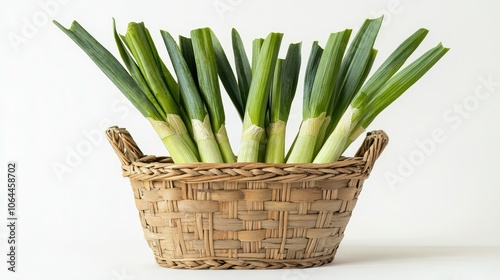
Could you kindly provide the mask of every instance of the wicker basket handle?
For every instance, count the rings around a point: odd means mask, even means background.
[[[370,172],[373,167],[375,162],[383,151],[387,145],[389,140],[388,136],[385,132],[381,130],[374,131],[368,132],[366,137],[363,143],[357,152],[355,156],[359,157],[363,157],[366,162],[363,172]]]
[[[128,165],[144,156],[142,152],[137,145],[128,131],[124,128],[120,128],[116,126],[112,126],[106,130],[106,134],[109,141],[119,158],[122,165]]]

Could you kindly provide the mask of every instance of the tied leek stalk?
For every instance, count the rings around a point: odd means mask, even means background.
[[[285,163],[285,138],[286,126],[290,112],[291,105],[296,91],[298,80],[301,61],[301,43],[296,44],[291,44],[288,49],[287,55],[285,59],[278,59],[275,70],[273,84],[269,101],[270,105],[269,116],[270,114],[270,122],[267,129],[267,134],[268,140],[265,155],[265,162],[270,163]]]
[[[274,71],[283,34],[279,33],[271,33],[262,43],[258,55],[254,55],[255,67],[252,74],[252,81],[250,85],[243,124],[243,129],[238,159],[238,162],[257,162],[259,158],[260,147],[265,135],[265,122],[268,98]]]
[[[222,100],[218,80],[218,74],[217,69],[216,56],[212,41],[212,31],[208,28],[204,28],[191,31],[195,59],[199,81],[199,88],[205,104],[208,110],[213,132],[220,149],[224,162],[231,163],[237,161],[230,145],[225,125],[225,114],[223,108]]]
[[[332,132],[351,101],[366,79],[376,56],[377,52],[373,47],[382,23],[383,17],[375,19],[367,19],[361,27],[347,50],[342,62],[334,89],[334,94],[335,100],[332,98],[327,112],[325,124],[323,126],[316,144],[315,156],[324,143],[324,137]]]
[[[177,75],[182,99],[185,104],[186,110],[192,125],[194,137],[199,151],[200,157],[203,162],[218,163],[224,162],[218,145],[213,132],[209,115],[202,100],[197,86],[176,42],[168,32],[162,30],[161,33],[175,71]],[[198,76],[203,75],[201,74],[197,64]]]
[[[395,71],[401,67],[402,63],[413,51],[427,33],[427,30],[419,30],[399,47],[378,70],[365,86],[358,93],[325,143],[313,162],[316,163],[326,163],[336,161],[349,144],[357,138],[375,118],[383,110],[400,96],[412,85],[422,77],[449,49],[444,47],[440,44],[428,51],[404,69],[394,75]]]
[[[134,79],[112,54],[85,30],[78,22],[74,21],[69,29],[65,28],[57,22],[53,22],[80,47],[141,113],[144,117],[148,119],[169,151],[173,160],[178,163],[199,162],[197,151],[193,150],[193,146],[186,138],[184,133],[187,129],[178,114],[167,114],[153,94],[147,83],[143,80],[139,83]],[[138,72],[137,65],[135,65],[133,76],[137,78],[143,74]],[[130,67],[134,67],[130,60]]]
[[[179,36],[177,42],[168,31],[160,31],[173,72],[168,69],[153,41],[153,37],[143,23],[129,23],[125,35],[119,34],[113,19],[113,34],[123,65],[75,20],[69,29],[54,21],[57,26],[80,47],[150,123],[168,150],[175,163],[207,162],[211,163],[256,162],[279,163],[329,163],[337,161],[350,144],[357,139],[383,110],[397,99],[424,75],[450,50],[440,43],[404,67],[406,62],[427,35],[428,29],[419,29],[398,46],[374,73],[370,76],[378,52],[374,45],[383,21],[382,17],[366,20],[350,43],[352,29],[331,33],[323,48],[316,40],[312,45],[303,77],[302,120],[297,134],[287,154],[285,147],[287,125],[301,70],[301,43],[290,44],[285,57],[280,59],[279,53],[283,37],[282,33],[269,33],[266,38],[257,38],[250,42],[251,52],[247,54],[244,41],[236,29],[231,30],[232,53],[235,61],[230,62],[221,42],[210,28],[193,29],[188,36]],[[234,155],[226,128],[226,116],[220,83],[231,101],[243,123],[238,157]]]
[[[184,112],[180,110],[177,104],[179,101],[178,85],[159,56],[148,30],[143,23],[129,23],[125,36],[119,36],[114,23],[115,40],[123,60],[137,83],[149,97],[156,106],[160,108],[160,112],[164,112],[166,121],[180,136],[190,147],[191,151],[197,154],[197,150],[195,145],[191,138],[185,125],[186,116]],[[148,119],[160,136],[165,125],[162,123],[152,119]],[[125,48],[126,45],[132,54],[133,59],[129,54]],[[134,58],[137,64],[134,63]]]
[[[335,85],[336,79],[347,43],[352,31],[348,29],[343,31],[331,34],[327,42],[317,68],[310,94],[304,96],[303,111],[303,120],[298,133],[296,140],[288,157],[287,163],[307,163],[312,161],[314,156],[314,149],[318,140],[318,136],[323,125],[331,98],[336,98],[332,95]]]

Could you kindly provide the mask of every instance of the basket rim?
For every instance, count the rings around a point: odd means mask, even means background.
[[[272,167],[281,168],[295,167],[302,168],[329,168],[342,167],[354,164],[364,163],[367,161],[361,156],[354,156],[350,157],[344,156],[340,157],[338,161],[331,163],[275,163],[253,162],[218,163],[207,163],[203,162],[191,163],[174,163],[171,157],[167,156],[144,155],[128,164],[122,164],[125,166],[133,165],[140,166],[153,165],[171,168],[174,169],[185,169],[183,168],[193,169],[228,168],[248,168],[248,169]]]
[[[369,132],[354,157],[343,157],[336,162],[323,164],[311,163],[282,163],[278,164],[272,163],[249,162],[229,163],[199,163],[179,164],[173,163],[170,157],[145,156],[139,148],[128,131],[124,128],[115,127],[110,128],[106,131],[107,137],[119,158],[121,162],[122,175],[131,179],[144,181],[157,179],[166,180],[177,180],[197,182],[222,181],[277,181],[284,182],[291,181],[324,180],[332,178],[341,179],[364,179],[368,177],[375,162],[388,143],[388,136],[382,131],[373,131]]]
[[[368,178],[371,168],[369,162],[360,157],[346,158],[344,160],[326,164],[280,164],[258,163],[226,163],[222,164],[208,163],[180,164],[165,162],[145,162],[135,161],[127,165],[122,165],[123,176],[132,179],[143,181],[150,180],[168,180],[172,181],[177,180],[188,182],[238,181],[265,181],[269,182],[273,181],[288,182],[325,180],[330,178],[343,179],[364,179]]]

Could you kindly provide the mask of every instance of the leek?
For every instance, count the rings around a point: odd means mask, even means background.
[[[223,159],[211,127],[210,119],[195,82],[189,70],[189,68],[181,53],[177,44],[171,35],[167,32],[162,30],[161,34],[163,38],[170,58],[177,76],[181,94],[185,104],[186,110],[192,124],[194,136],[198,149],[200,157],[203,162],[222,163]]]
[[[307,163],[312,161],[314,156],[315,146],[322,126],[324,125],[326,114],[331,98],[337,99],[333,96],[336,79],[351,30],[347,29],[343,31],[331,34],[327,42],[319,63],[309,98],[308,100],[304,100],[303,109],[303,119],[294,145],[288,157],[287,163]]]
[[[344,150],[348,139],[351,137],[359,135],[374,119],[377,115],[400,96],[412,85],[422,77],[449,49],[439,44],[424,54],[408,66],[393,76],[375,92],[371,94],[369,98],[365,98],[360,107],[350,106],[346,111],[342,117],[338,125],[329,137],[316,157],[313,162],[316,163],[325,163],[337,161]]]
[[[198,158],[195,151],[192,150],[190,146],[178,133],[180,124],[178,118],[174,117],[169,120],[151,101],[134,79],[113,55],[94,38],[77,22],[74,20],[69,29],[64,27],[56,21],[53,22],[59,28],[79,46],[90,58],[144,116],[148,119],[171,154],[172,158],[175,162],[182,163],[197,162]]]
[[[225,115],[222,102],[218,80],[218,74],[214,48],[212,42],[212,34],[211,30],[206,28],[191,31],[194,53],[199,81],[199,87],[201,95],[209,113],[210,121],[215,138],[219,146],[224,162],[231,163],[236,161],[235,157],[230,145],[225,126]]]
[[[274,74],[273,85],[270,98],[270,108],[269,112],[270,124],[268,125],[267,136],[268,140],[266,148],[265,162],[270,163],[284,163],[285,159],[284,155],[285,151],[285,139],[286,125],[290,112],[291,104],[295,95],[297,86],[301,60],[301,43],[297,43],[289,46],[286,58],[278,60]]]
[[[342,115],[364,82],[375,58],[376,53],[373,49],[374,44],[381,26],[383,17],[366,20],[355,37],[346,53],[341,65],[335,86],[334,95],[337,99],[333,102],[334,106],[331,107],[332,112],[326,114],[331,116],[331,120],[326,131],[327,134],[331,133],[334,127],[336,126]]]
[[[138,67],[144,79],[141,80],[136,74],[136,82],[140,80],[141,85],[144,80],[150,89],[159,105],[166,114],[165,119],[169,124],[172,129],[175,129],[177,134],[189,145],[192,152],[197,154],[197,149],[189,134],[188,130],[185,124],[186,117],[183,112],[179,109],[178,102],[180,102],[179,97],[175,97],[178,93],[173,94],[169,87],[169,83],[166,79],[170,80],[170,87],[178,91],[178,87],[176,82],[172,80],[171,75],[158,55],[156,48],[147,29],[143,23],[129,23],[126,35],[122,37],[126,42],[133,56],[137,62]],[[118,39],[118,35],[114,35],[119,49],[124,48],[120,43]],[[156,129],[163,129],[164,125],[152,125]]]
[[[257,162],[259,158],[259,152],[262,140],[263,140],[268,98],[274,70],[283,34],[279,33],[271,33],[266,38],[259,49],[252,76],[253,76],[249,91],[245,112],[243,126],[243,130],[238,158],[238,162]]]

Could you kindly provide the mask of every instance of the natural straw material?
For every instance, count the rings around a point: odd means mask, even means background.
[[[325,164],[277,164],[253,163],[211,164],[207,163],[185,164],[174,164],[169,157],[144,156],[126,129],[111,126],[107,131],[107,135],[122,164],[123,175],[130,178],[145,237],[159,265],[174,268],[205,269],[263,269],[296,267],[301,268],[318,266],[332,262],[364,182],[378,157],[388,143],[388,136],[382,131],[371,131],[354,157],[344,157],[335,163]]]

